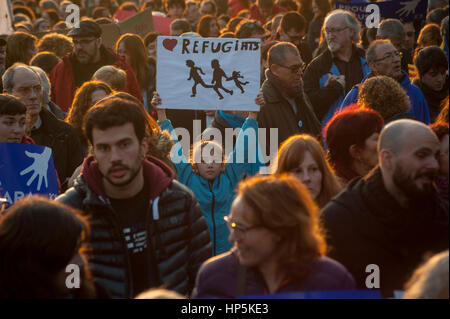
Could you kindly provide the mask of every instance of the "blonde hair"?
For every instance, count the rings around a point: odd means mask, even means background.
[[[124,91],[126,84],[126,75],[125,71],[111,65],[107,65],[98,69],[94,74],[92,78],[93,80],[102,81],[106,83],[115,91]]]

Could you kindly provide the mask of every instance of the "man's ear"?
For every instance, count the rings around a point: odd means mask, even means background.
[[[278,77],[279,75],[280,70],[280,66],[279,66],[275,64],[271,64],[273,65],[269,66],[270,71],[276,76]]]
[[[388,171],[392,171],[395,165],[394,158],[393,154],[388,150],[384,149],[385,150],[381,150],[379,154],[379,162],[380,166],[388,170]]]
[[[357,146],[357,145],[354,144],[350,146],[348,151],[352,158],[356,160],[360,160],[360,150]]]

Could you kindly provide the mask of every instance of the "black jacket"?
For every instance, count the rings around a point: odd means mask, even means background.
[[[436,120],[440,113],[443,107],[442,106],[443,101],[448,97],[449,83],[447,76],[444,86],[440,92],[434,91],[424,84],[420,79],[415,79],[412,84],[420,88],[428,104],[430,115],[430,119],[432,123]]]
[[[50,147],[53,153],[53,157],[59,180],[61,184],[61,189],[65,191],[66,185],[66,180],[71,177],[76,168],[82,163],[84,156],[83,150],[79,139],[75,129],[70,125],[58,119],[49,111],[45,108],[42,108],[41,112],[39,113],[42,123],[39,128],[31,131],[30,137],[34,140],[36,144]]]
[[[149,207],[143,214],[146,220],[146,226],[148,234],[149,265],[153,259],[157,264],[149,266],[157,272],[158,287],[163,284],[165,288],[187,295],[193,288],[197,272],[201,264],[212,255],[210,240],[205,220],[193,193],[186,187],[173,179],[173,174],[167,166],[153,157],[149,157],[143,164],[144,177],[149,183],[151,190]],[[92,156],[85,160],[81,174],[75,182],[73,187],[56,199],[77,209],[82,209],[90,227],[90,237],[86,247],[88,264],[94,278],[108,289],[113,298],[131,298],[135,297],[131,271],[130,259],[121,230],[118,214],[113,209],[107,197],[104,193],[100,173]]]
[[[449,245],[448,212],[448,204],[439,198],[437,193],[425,201],[411,204],[409,209],[402,208],[394,198],[389,194],[384,185],[380,168],[377,168],[364,178],[352,181],[349,185],[324,208],[321,215],[327,235],[327,242],[330,249],[329,256],[343,264],[352,274],[359,288],[366,289],[366,278],[372,272],[366,272],[366,267],[371,264],[379,265],[380,275],[380,287],[382,294],[386,297],[392,296],[394,290],[402,290],[416,268],[421,264],[428,253],[435,253],[448,249]]]

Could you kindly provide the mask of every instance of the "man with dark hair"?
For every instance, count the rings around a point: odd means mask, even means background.
[[[175,180],[172,170],[159,160],[151,156],[146,156],[150,137],[146,133],[150,131],[139,107],[135,102],[118,98],[110,98],[101,102],[89,110],[84,120],[84,132],[92,147],[93,155],[85,159],[79,176],[71,189],[56,199],[75,208],[82,209],[87,217],[91,231],[89,242],[88,262],[94,278],[106,287],[112,296],[118,298],[132,298],[147,289],[164,285],[167,289],[174,290],[187,296],[193,287],[197,271],[202,263],[212,255],[210,240],[205,220],[193,192]]]
[[[79,28],[74,28],[69,31],[68,36],[72,37],[74,47],[72,53],[65,56],[59,64],[54,67],[50,75],[52,90],[52,100],[66,112],[70,109],[76,89],[80,87],[85,82],[90,80],[95,72],[101,67],[105,65],[112,65],[123,69],[127,75],[126,92],[129,93],[142,101],[142,98],[136,76],[133,70],[125,60],[106,48],[102,43],[101,34],[101,28],[93,20],[82,20]]]
[[[274,3],[274,0],[257,0],[249,9],[250,14],[249,18],[256,20],[264,24],[272,19],[276,15],[279,13],[283,13],[288,11],[286,9],[281,7]]]
[[[183,0],[166,0],[165,3],[165,8],[167,13],[167,17],[173,18],[176,19],[182,18],[186,7],[185,1]]]
[[[303,82],[302,77],[305,64],[302,60],[300,55],[296,46],[288,42],[279,42],[270,49],[268,55],[268,60],[269,68],[266,72],[266,80],[262,86],[262,90],[266,104],[261,109],[258,117],[259,127],[267,129],[266,133],[267,139],[266,150],[274,144],[278,145],[291,136],[300,133],[306,133],[315,136],[319,136],[321,129],[320,124],[316,116],[307,96],[303,91]],[[276,139],[273,135],[269,134],[272,127],[278,129],[278,138]]]
[[[19,99],[12,95],[6,94],[0,94],[0,143],[28,143],[24,141],[26,128],[26,107]]]
[[[353,181],[323,209],[321,215],[327,236],[327,242],[331,249],[329,256],[343,264],[352,274],[360,289],[378,288],[384,297],[392,297],[395,290],[402,290],[415,268],[422,263],[426,253],[439,252],[449,248],[448,202],[441,199],[434,183],[439,170],[438,158],[440,147],[439,139],[425,124],[411,120],[398,120],[389,124],[382,130],[378,144],[378,158],[380,166],[364,177]]]
[[[61,60],[55,53],[47,51],[42,51],[33,56],[33,57],[30,61],[30,65],[39,67],[42,69],[49,75],[51,71]]]
[[[290,42],[297,46],[300,52],[302,59],[307,65],[311,62],[312,58],[312,52],[307,42],[303,40],[306,33],[307,23],[304,17],[300,14],[296,12],[288,12],[282,17],[278,31],[277,39],[281,41]]]
[[[173,36],[179,36],[184,33],[186,32],[190,32],[191,30],[191,28],[189,22],[185,19],[175,19],[170,25],[170,35]]]
[[[419,74],[419,78],[413,81],[414,85],[420,88],[427,101],[430,113],[430,121],[433,123],[441,111],[442,107],[441,108],[442,103],[448,96],[449,85],[447,72],[448,70],[448,61],[445,52],[437,46],[430,46],[419,51],[419,52],[415,60],[415,65]]]

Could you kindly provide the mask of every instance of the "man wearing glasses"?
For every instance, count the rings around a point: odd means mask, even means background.
[[[61,62],[54,67],[50,75],[50,79],[52,88],[52,94],[51,98],[63,111],[68,112],[72,103],[76,89],[86,82],[90,80],[95,72],[104,65],[112,65],[124,70],[127,75],[125,93],[126,91],[142,101],[142,97],[140,92],[135,73],[125,60],[106,48],[102,43],[101,34],[101,29],[93,20],[85,20],[80,22],[80,27],[71,29],[68,34],[73,40],[73,52],[63,58]]]
[[[394,47],[394,46],[389,40],[375,40],[369,47],[366,54],[367,63],[369,64],[371,72],[367,78],[374,76],[388,76],[398,81],[403,88],[410,99],[411,107],[409,111],[411,118],[426,124],[430,124],[430,119],[429,108],[426,100],[420,89],[412,84],[407,73],[401,69],[401,61],[402,53]],[[346,107],[357,102],[358,94],[358,85],[351,90],[345,98],[340,109],[341,110]]]
[[[319,135],[321,130],[320,123],[316,117],[312,105],[303,90],[303,73],[306,65],[303,61],[296,46],[288,42],[280,42],[272,47],[269,51],[268,56],[268,60],[269,68],[266,72],[266,79],[262,86],[262,90],[266,104],[261,109],[258,118],[259,128],[266,128],[266,150],[274,144],[278,145],[291,136],[296,134],[305,133],[315,136]],[[278,138],[270,132],[271,127],[277,129],[278,134]]]
[[[360,83],[365,76],[367,76],[370,71],[365,59],[365,55],[364,51],[356,46],[359,40],[360,23],[352,12],[341,10],[334,10],[325,18],[324,25],[324,34],[328,45],[328,49],[311,62],[305,73],[305,91],[313,104],[317,117],[322,121],[323,128],[338,109],[347,93],[351,90],[354,85]]]

